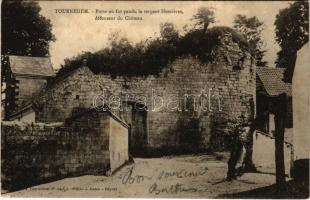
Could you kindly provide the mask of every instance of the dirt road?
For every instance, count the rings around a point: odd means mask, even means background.
[[[5,194],[4,196],[17,197],[148,197],[201,198],[213,198],[223,194],[229,194],[253,189],[274,184],[275,180],[275,176],[271,174],[248,173],[231,182],[225,181],[227,169],[226,158],[220,159],[218,157],[209,155],[190,155],[186,156],[180,156],[157,158],[142,159],[136,158],[135,163],[124,167],[114,175],[109,177],[103,176],[84,176],[64,179],[49,183],[36,186],[12,193]]]

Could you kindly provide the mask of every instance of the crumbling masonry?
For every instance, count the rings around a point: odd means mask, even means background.
[[[249,53],[240,49],[239,45],[232,41],[231,35],[223,35],[220,45],[213,50],[214,61],[207,64],[203,63],[197,58],[189,57],[180,57],[168,65],[158,76],[138,77],[119,77],[112,79],[109,75],[95,74],[86,66],[80,67],[64,77],[60,78],[47,88],[34,103],[36,112],[36,120],[43,122],[60,122],[71,116],[72,110],[77,107],[90,108],[107,104],[115,114],[121,118],[131,127],[129,139],[130,153],[135,154],[143,153],[162,152],[168,153],[175,150],[181,150],[188,151],[200,149],[208,149],[211,145],[220,147],[221,131],[215,130],[214,125],[226,120],[238,118],[242,115],[248,117],[253,114],[250,103],[250,99],[255,100],[255,65]]]

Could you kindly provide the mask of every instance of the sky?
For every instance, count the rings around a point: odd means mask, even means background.
[[[275,18],[279,10],[289,6],[289,1],[252,1],[248,2],[242,1],[196,1],[192,2],[188,1],[172,1],[168,2],[160,1],[138,1],[134,2],[124,1],[115,1],[111,2],[101,1],[40,1],[39,3],[42,9],[41,14],[50,20],[53,26],[52,31],[56,38],[56,41],[50,44],[50,53],[51,59],[54,69],[58,69],[60,65],[64,63],[64,59],[73,57],[84,51],[94,52],[108,46],[108,38],[111,33],[118,31],[132,42],[135,43],[150,37],[158,36],[160,24],[166,22],[171,22],[175,24],[177,28],[181,30],[184,25],[192,23],[191,19],[199,7],[209,7],[214,9],[216,22],[214,26],[228,26],[232,27],[234,18],[238,14],[242,14],[249,17],[256,16],[260,21],[264,22],[264,29],[262,36],[265,43],[266,54],[265,59],[270,67],[274,67],[274,64],[279,47],[275,41],[274,24]],[[165,9],[168,10],[181,10],[182,14],[137,14],[133,13],[129,14],[118,13],[110,14],[96,14],[96,10],[112,10],[116,11],[116,9],[122,11],[135,9],[137,11]],[[95,20],[95,16],[110,17],[127,16],[142,17],[144,20]],[[67,14],[69,13],[56,13],[55,9],[88,9],[90,13]]]

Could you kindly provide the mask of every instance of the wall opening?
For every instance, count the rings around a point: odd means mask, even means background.
[[[202,137],[201,139],[201,134],[199,128],[199,119],[195,118],[191,118],[188,122],[183,122],[180,126],[180,143],[187,146],[192,146],[192,148],[196,148],[199,147]]]
[[[145,150],[147,143],[148,139],[147,128],[147,109],[145,105],[137,102],[132,104],[131,121],[131,126],[129,142],[130,145],[129,150],[130,148],[130,153],[135,156],[140,156],[145,154]]]

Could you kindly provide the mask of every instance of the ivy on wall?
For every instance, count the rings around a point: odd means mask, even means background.
[[[64,64],[57,74],[57,76],[62,76],[75,69],[83,66],[83,59],[87,59],[87,65],[95,74],[107,74],[113,77],[120,76],[137,76],[158,75],[162,69],[179,57],[190,56],[196,57],[205,63],[212,62],[213,58],[211,53],[213,49],[219,45],[221,36],[228,33],[232,35],[233,42],[237,43],[242,50],[248,50],[248,43],[244,37],[233,29],[229,27],[220,26],[211,28],[206,31],[202,29],[192,29],[182,36],[177,33],[175,33],[174,37],[168,39],[163,36],[135,44],[131,44],[126,38],[121,38],[120,40],[111,42],[111,47],[105,48],[96,52],[86,52],[70,59],[66,59]]]

